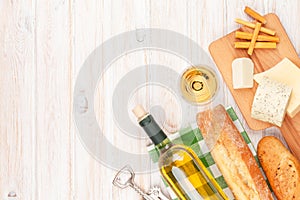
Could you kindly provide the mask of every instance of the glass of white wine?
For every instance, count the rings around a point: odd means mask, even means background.
[[[214,70],[208,67],[209,66],[192,66],[185,70],[181,77],[180,84],[180,86],[181,92],[184,98],[191,103],[201,104],[205,104],[211,102],[216,95],[218,91],[219,83],[218,79]]]

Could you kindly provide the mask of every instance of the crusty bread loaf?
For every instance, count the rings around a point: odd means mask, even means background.
[[[211,153],[226,182],[237,200],[265,200],[273,199],[271,192],[267,185],[252,153],[248,146],[235,126],[226,111],[222,105],[219,105],[212,109],[202,112],[197,115],[197,121],[199,128],[208,144],[211,149]]]
[[[278,200],[300,200],[300,164],[298,160],[287,150],[280,140],[275,137],[271,136],[267,136],[262,138],[258,144],[258,155],[259,159],[268,179],[273,190]]]

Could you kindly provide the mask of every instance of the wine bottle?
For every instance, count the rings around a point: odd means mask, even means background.
[[[158,149],[159,149],[160,153],[158,164],[161,173],[165,181],[166,181],[180,200],[196,200],[207,199],[211,200],[228,199],[228,198],[219,185],[192,149],[184,145],[174,144],[170,141],[168,137],[158,125],[150,114],[146,112],[142,106],[139,105],[132,109],[138,120],[139,124],[144,130]]]

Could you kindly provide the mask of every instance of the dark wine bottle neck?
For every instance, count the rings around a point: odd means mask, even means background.
[[[140,125],[145,131],[154,144],[157,145],[163,142],[167,137],[166,135],[163,131],[158,125],[154,119],[151,115],[147,115],[146,117],[139,122]]]

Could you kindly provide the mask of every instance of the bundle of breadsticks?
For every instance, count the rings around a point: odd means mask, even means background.
[[[267,23],[267,20],[262,16],[258,13],[252,9],[246,6],[244,12],[253,18],[258,22],[255,23],[249,22],[238,18],[234,21],[237,22],[237,23],[253,29],[252,33],[248,32],[236,31],[235,37],[239,39],[243,39],[248,41],[244,42],[235,42],[235,48],[244,48],[248,49],[247,53],[251,56],[255,48],[276,48],[276,43],[279,42],[279,38],[275,36],[276,32],[273,30],[263,27],[263,25]],[[259,34],[262,33],[264,34]]]

